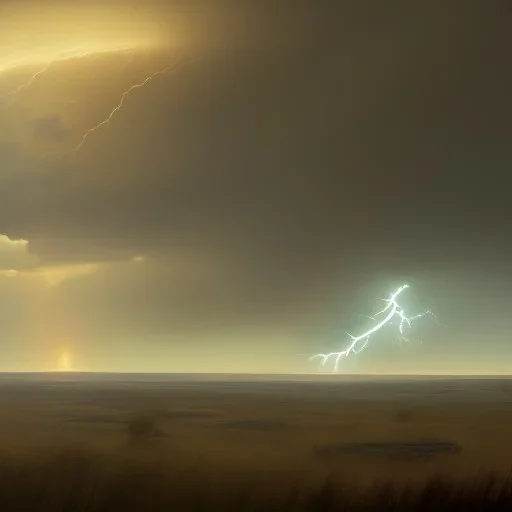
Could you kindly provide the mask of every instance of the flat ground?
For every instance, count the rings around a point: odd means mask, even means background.
[[[195,379],[191,377],[151,376],[16,376],[0,375],[0,450],[21,451],[72,444],[84,444],[102,450],[127,450],[127,426],[132,418],[141,414],[150,414],[159,428],[168,434],[169,438],[157,439],[146,449],[182,466],[220,473],[254,471],[268,475],[278,474],[301,478],[321,479],[330,473],[361,482],[369,482],[379,478],[420,479],[438,473],[454,476],[472,476],[480,470],[508,473],[512,466],[512,379],[484,379],[352,378],[296,381],[217,377]],[[392,442],[422,442],[426,441],[448,442],[460,445],[461,452],[433,454],[422,457],[401,457],[335,453],[327,457],[319,455],[319,451],[343,443]]]

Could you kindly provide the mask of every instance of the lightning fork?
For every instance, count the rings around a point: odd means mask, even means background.
[[[11,71],[17,68],[27,67],[40,63],[38,62],[31,61],[26,58],[22,59],[12,60],[6,65],[0,68],[0,73]],[[56,57],[52,59],[46,61],[45,65],[52,61],[60,58],[82,48],[83,48],[83,44],[82,46],[76,46],[58,53]]]
[[[6,93],[8,95],[14,95],[31,86],[37,77],[45,73],[52,64],[59,61],[66,60],[69,58],[68,54],[73,52],[79,49],[80,47],[71,49],[67,50],[58,54],[58,56],[53,59],[48,60],[43,66],[42,68],[37,71],[25,82],[20,85],[15,89]]]
[[[323,367],[330,358],[334,358],[334,371],[337,371],[339,363],[342,357],[347,357],[352,354],[357,355],[361,353],[367,346],[370,340],[371,335],[375,333],[393,320],[395,316],[400,319],[399,328],[400,338],[408,342],[404,335],[404,326],[410,327],[413,321],[429,314],[436,318],[434,314],[430,311],[426,311],[412,317],[407,317],[402,307],[398,304],[397,300],[400,294],[410,286],[406,284],[401,286],[391,294],[388,299],[380,299],[386,301],[386,306],[375,315],[375,317],[387,313],[386,316],[370,329],[357,337],[347,333],[351,341],[348,347],[344,350],[338,352],[324,353],[319,353],[310,357],[310,360],[320,359]]]
[[[128,47],[112,50],[102,50],[90,51],[79,53],[73,53],[83,47],[76,47],[63,51],[56,57],[48,61],[25,82],[18,86],[17,88],[6,93],[7,96],[15,96],[24,90],[30,87],[38,77],[46,73],[50,67],[57,63],[73,60],[106,53],[118,53],[130,50],[133,48]],[[13,104],[14,100],[9,103],[9,106]]]
[[[127,96],[133,91],[137,89],[142,88],[149,82],[157,76],[168,74],[169,71],[176,71],[184,67],[188,63],[183,63],[181,66],[178,64],[174,66],[168,66],[147,76],[142,82],[130,86],[127,90],[122,93],[121,98],[116,107],[112,110],[108,116],[99,123],[86,131],[78,145],[72,150],[74,155],[84,146],[88,139],[89,135],[106,125],[108,125],[117,112],[124,106],[124,102]],[[189,64],[194,61],[188,61]]]

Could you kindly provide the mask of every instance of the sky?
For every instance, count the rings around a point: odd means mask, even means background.
[[[46,371],[50,370],[172,372],[313,373],[333,370],[308,359],[315,353],[345,349],[349,341],[346,331],[357,336],[373,324],[369,318],[399,284],[410,284],[400,303],[410,315],[429,309],[437,316],[417,320],[404,342],[398,339],[396,323],[377,334],[362,353],[343,362],[340,372],[385,373],[509,373],[512,369],[512,273],[510,181],[510,134],[512,74],[509,64],[511,7],[505,2],[394,1],[360,0],[275,2],[265,0],[111,1],[0,0],[0,371]]]

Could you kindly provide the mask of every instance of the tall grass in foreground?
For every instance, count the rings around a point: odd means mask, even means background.
[[[261,485],[252,480],[248,482],[222,482],[218,478],[212,479],[198,471],[175,471],[146,459],[135,463],[134,459],[101,456],[85,450],[69,450],[56,453],[38,453],[22,459],[13,459],[6,456],[0,458],[0,511],[6,511],[77,511],[146,511],[150,512],[169,511],[293,511],[409,510],[428,511],[463,510],[468,511],[477,510],[512,511],[512,481],[504,481],[491,476],[462,484],[435,478],[420,487],[380,484],[363,491],[343,487],[328,478],[322,487],[314,491],[305,491],[300,484],[284,486],[278,481],[274,486]]]

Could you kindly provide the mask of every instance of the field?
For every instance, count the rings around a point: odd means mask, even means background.
[[[380,477],[421,478],[436,473],[465,476],[483,469],[508,473],[512,462],[512,444],[508,442],[512,428],[512,380],[490,379],[364,379],[336,380],[296,381],[207,377],[195,380],[185,377],[133,376],[84,378],[63,375],[53,379],[41,376],[0,379],[0,448],[18,451],[41,447],[86,444],[99,449],[122,450],[128,439],[128,425],[136,416],[149,415],[168,437],[154,440],[153,448],[184,464],[221,467],[225,471],[269,470],[314,477],[336,472],[360,480],[373,480]],[[460,452],[422,456],[379,456],[336,453],[335,446],[341,443],[396,442],[452,442],[460,447]]]
[[[473,478],[483,471],[505,476],[511,472],[512,444],[508,442],[512,428],[512,380],[484,378],[473,379],[351,378],[296,379],[204,376],[200,378],[181,376],[4,375],[0,379],[0,450],[17,460],[34,458],[34,454],[64,451],[72,447],[111,457],[118,456],[152,466],[166,465],[178,472],[193,472],[220,483],[243,481],[258,482],[267,489],[289,486],[299,481],[301,488],[317,488],[328,477],[345,485],[363,486],[385,480],[402,483],[423,481],[435,475],[458,479]],[[139,446],[130,442],[129,425],[139,417],[151,418],[159,430],[166,434]]]

